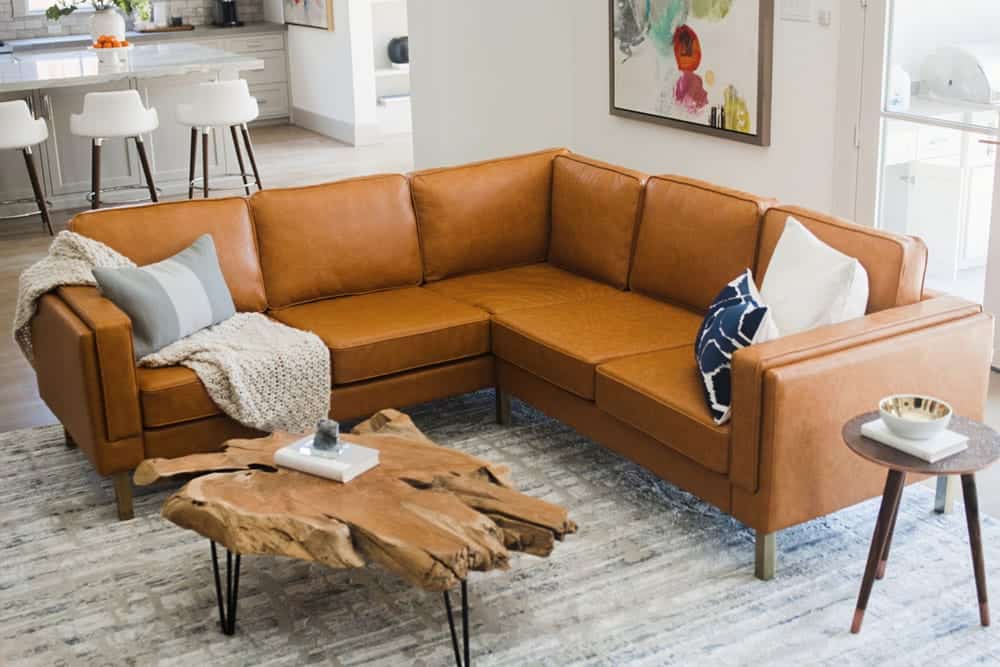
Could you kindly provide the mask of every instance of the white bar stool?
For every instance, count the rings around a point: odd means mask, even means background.
[[[226,81],[200,83],[195,89],[192,102],[178,105],[177,116],[179,123],[190,127],[189,198],[193,198],[196,180],[195,171],[198,138],[201,134],[202,166],[201,182],[204,198],[209,194],[208,139],[212,127],[229,127],[238,163],[245,193],[251,194],[237,133],[237,126],[241,131],[244,145],[249,159],[257,189],[263,189],[247,125],[259,116],[259,108],[256,98],[251,97],[246,80],[238,79]]]
[[[71,114],[70,129],[72,134],[92,138],[92,179],[91,208],[99,209],[101,190],[100,184],[101,148],[104,140],[110,138],[132,138],[136,146],[150,198],[154,203],[159,200],[144,146],[142,135],[158,128],[158,117],[156,109],[146,109],[137,90],[123,90],[121,91],[93,92],[85,94],[82,114]],[[121,190],[132,189],[132,185],[108,189]]]
[[[0,103],[0,150],[13,149],[22,151],[38,210],[16,215],[3,216],[3,219],[21,218],[39,214],[45,227],[50,235],[54,235],[50,219],[47,204],[33,157],[32,147],[45,141],[48,136],[46,121],[34,117],[25,100],[19,99]],[[5,205],[23,203],[32,201],[30,198],[0,202]]]

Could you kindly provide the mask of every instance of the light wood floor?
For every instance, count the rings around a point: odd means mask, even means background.
[[[355,148],[292,126],[275,126],[254,129],[253,137],[265,187],[281,187],[325,182],[358,175],[385,172],[404,172],[412,169],[412,146],[408,137],[392,140],[377,146]],[[0,432],[33,426],[53,424],[57,421],[38,396],[33,372],[9,336],[0,337]],[[0,221],[0,320],[8,326],[13,320],[18,275],[24,268],[44,255],[50,241],[36,219],[21,221]],[[980,476],[979,491],[983,511],[1000,517],[1000,464]],[[1000,375],[994,374],[991,383],[987,420],[994,428],[1000,429]],[[73,212],[55,213],[54,220],[57,230],[65,227]]]
[[[376,146],[355,148],[296,127],[284,125],[254,128],[252,135],[264,187],[280,187],[321,183],[364,174],[408,171],[412,169],[412,145],[409,137],[394,138]],[[0,338],[0,432],[26,427],[52,424],[58,422],[38,396],[34,373],[9,334],[16,301],[18,276],[22,270],[45,255],[51,239],[43,230],[37,217],[15,221],[0,221],[0,318],[9,333]],[[53,223],[57,232],[65,227],[75,211],[59,211],[53,213]],[[226,196],[234,193],[220,190],[215,196]],[[122,197],[135,197],[131,192]]]

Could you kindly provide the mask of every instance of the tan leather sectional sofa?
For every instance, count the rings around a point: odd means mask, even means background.
[[[497,387],[499,419],[509,419],[509,395],[515,395],[739,519],[757,531],[757,575],[773,576],[775,532],[880,494],[885,472],[851,454],[840,440],[841,424],[894,391],[926,392],[944,398],[961,414],[981,418],[987,391],[994,322],[977,304],[923,290],[926,249],[921,241],[861,227],[815,212],[678,176],[649,176],[556,149],[465,166],[256,193],[253,197],[186,202],[83,213],[72,221],[72,230],[100,240],[143,265],[175,254],[206,232],[213,235],[225,277],[240,311],[265,311],[285,324],[313,331],[329,345],[332,358],[331,415],[342,420],[488,387]],[[134,363],[129,319],[91,287],[64,287],[44,297],[32,324],[40,394],[100,473],[115,476],[121,516],[131,515],[128,474],[145,457],[167,457],[216,449],[226,439],[254,434],[220,413],[192,371],[184,368],[138,369]],[[746,348],[734,355],[732,423],[716,427],[704,402],[691,346],[704,311],[720,288],[748,266],[761,281],[787,216],[793,215],[822,240],[861,261],[870,276],[868,316]]]

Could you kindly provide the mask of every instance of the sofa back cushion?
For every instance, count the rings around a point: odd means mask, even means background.
[[[574,154],[558,155],[553,162],[551,229],[548,258],[550,263],[572,272],[624,289],[626,286],[646,176],[638,172],[592,160]]]
[[[306,187],[262,190],[251,197],[250,201],[258,236],[265,284],[270,307],[280,308],[327,298],[372,292],[398,287],[419,285],[422,271],[417,232],[407,179],[400,175],[380,175]]]
[[[545,261],[548,247],[553,157],[563,151],[553,149],[530,154],[453,167],[415,172],[410,178],[424,261],[424,276],[427,281],[436,281],[451,276],[529,264]]]
[[[869,285],[868,308],[869,313],[893,307],[915,303],[921,299],[928,250],[920,239],[880,231],[800,207],[782,206],[768,210],[763,220],[758,258],[755,273],[758,283],[762,284],[769,263],[788,217],[792,216],[823,242],[845,254],[858,259],[867,272]]]
[[[166,259],[189,247],[202,235],[209,234],[213,239],[222,273],[237,310],[243,312],[259,312],[268,308],[254,230],[247,202],[240,197],[196,201],[186,201],[107,209],[82,213],[72,219],[70,230],[102,242],[142,266]]]
[[[767,199],[703,182],[678,176],[656,176],[649,179],[646,185],[643,208],[630,279],[631,290],[700,311],[705,310],[723,287],[746,269],[754,265],[760,228],[761,215],[770,203]]]

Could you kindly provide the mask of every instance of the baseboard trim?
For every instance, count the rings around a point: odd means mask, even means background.
[[[291,117],[294,124],[306,129],[354,146],[362,146],[378,143],[383,138],[376,124],[355,124],[320,114],[297,107],[292,107]]]

